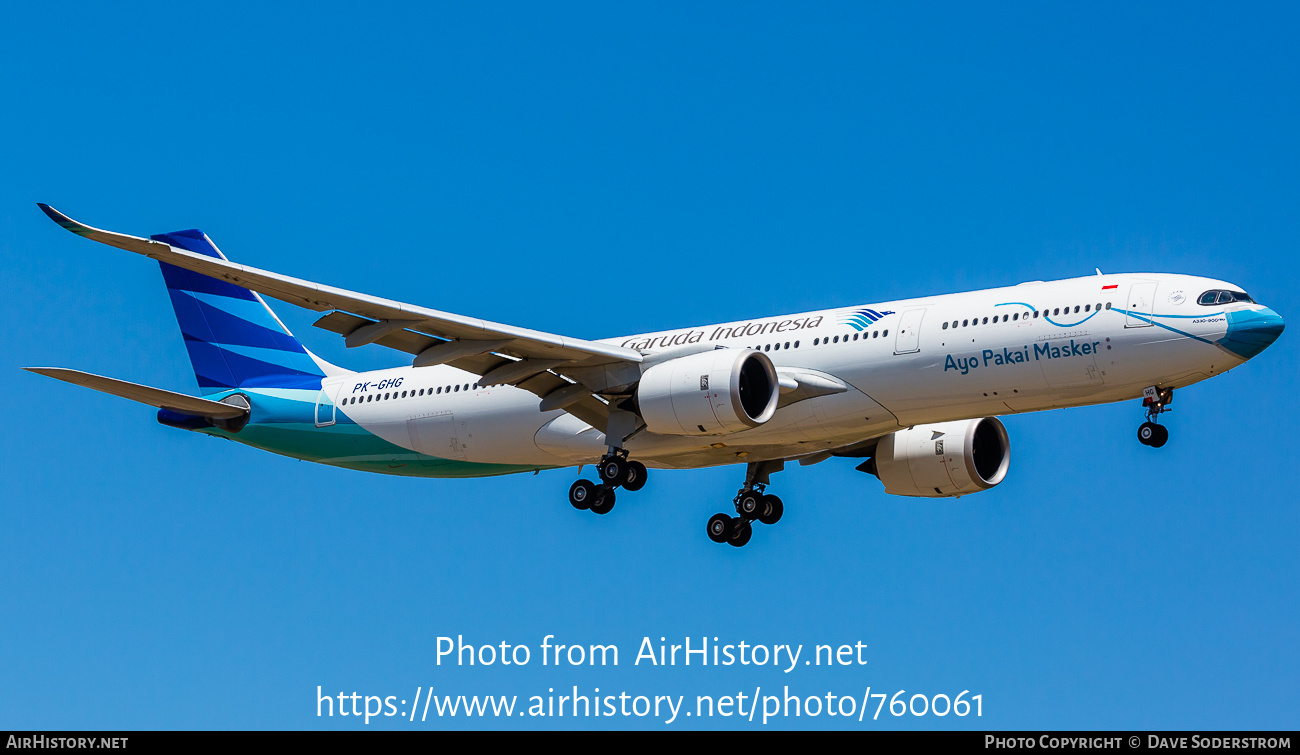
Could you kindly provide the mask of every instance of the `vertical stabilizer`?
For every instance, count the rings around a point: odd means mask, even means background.
[[[258,294],[228,282],[196,273],[165,263],[159,263],[201,392],[206,395],[241,387],[317,387],[331,366],[311,354],[289,331]],[[155,235],[150,238],[190,251],[225,260],[224,256],[202,231],[195,229]]]

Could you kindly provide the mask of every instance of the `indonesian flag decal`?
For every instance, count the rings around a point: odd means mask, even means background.
[[[1109,285],[1102,286],[1102,290],[1116,289],[1118,284],[1113,284]]]

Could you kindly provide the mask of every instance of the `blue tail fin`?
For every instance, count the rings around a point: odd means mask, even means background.
[[[285,327],[258,294],[225,281],[205,276],[164,263],[160,265],[201,392],[206,395],[241,387],[318,387],[324,374],[321,365]],[[196,253],[227,259],[201,230],[186,230],[155,235],[150,238]]]

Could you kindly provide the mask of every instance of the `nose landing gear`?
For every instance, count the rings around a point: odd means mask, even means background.
[[[1139,441],[1145,445],[1157,448],[1162,447],[1168,441],[1169,433],[1168,428],[1157,423],[1160,414],[1170,410],[1169,406],[1172,402],[1173,388],[1160,389],[1155,386],[1149,386],[1144,391],[1143,405],[1147,411],[1147,421],[1141,424],[1137,433]]]

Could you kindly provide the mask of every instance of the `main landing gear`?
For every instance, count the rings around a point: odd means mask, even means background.
[[[783,504],[779,497],[764,493],[769,482],[768,475],[770,471],[778,471],[784,466],[782,461],[753,463],[748,465],[745,483],[732,502],[738,516],[732,517],[725,513],[717,513],[709,519],[707,526],[708,538],[717,543],[728,543],[735,547],[741,547],[748,543],[752,535],[752,522],[756,520],[764,524],[775,524],[782,518]]]
[[[1147,420],[1141,424],[1138,430],[1138,439],[1142,444],[1158,448],[1166,444],[1169,437],[1169,432],[1167,427],[1157,424],[1160,414],[1170,410],[1169,406],[1172,402],[1173,388],[1160,389],[1154,386],[1144,389],[1143,405],[1147,411]]]
[[[615,489],[620,486],[630,491],[640,490],[646,484],[648,473],[644,464],[627,459],[627,451],[623,449],[611,449],[597,465],[597,471],[601,481],[599,485],[584,479],[577,480],[570,488],[569,499],[571,505],[580,510],[588,510],[601,515],[608,513],[615,505]]]

